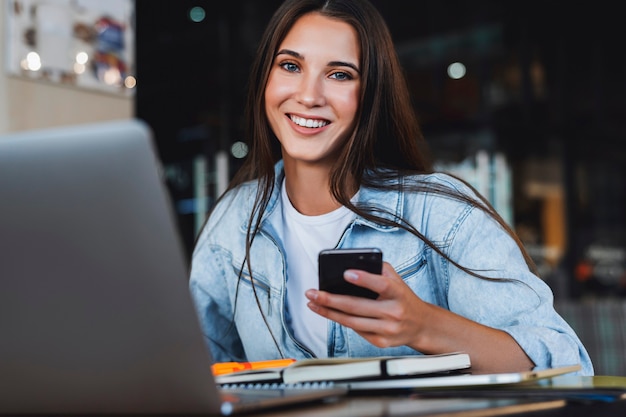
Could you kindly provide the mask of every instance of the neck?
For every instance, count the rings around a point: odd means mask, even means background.
[[[292,204],[297,211],[305,215],[319,215],[328,213],[340,207],[342,205],[334,199],[330,191],[329,182],[329,174],[330,170],[326,167],[322,167],[316,165],[292,164],[285,162],[285,184],[287,193]]]

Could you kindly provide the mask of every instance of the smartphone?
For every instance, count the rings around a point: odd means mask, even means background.
[[[377,248],[351,248],[349,249],[332,249],[322,250],[319,254],[318,260],[319,274],[319,289],[333,293],[358,296],[373,299],[378,297],[377,293],[368,289],[354,285],[346,281],[343,277],[344,271],[348,269],[358,269],[378,274],[382,274],[382,251]]]

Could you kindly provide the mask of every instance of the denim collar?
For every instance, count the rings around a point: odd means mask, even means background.
[[[385,218],[392,220],[396,220],[403,216],[403,204],[404,196],[402,192],[398,190],[379,190],[372,188],[362,186],[359,191],[357,203],[377,208],[382,211],[378,214]],[[280,212],[276,210],[279,206],[280,202],[280,193],[281,185],[285,175],[284,170],[283,161],[279,160],[275,165],[275,180],[273,189],[266,209],[263,214],[263,218],[260,227],[265,228],[273,229],[272,225],[281,220],[274,217],[280,216]],[[398,228],[396,227],[381,225],[359,216],[354,219],[354,224],[364,225],[372,228],[376,230],[387,231],[392,231]],[[248,203],[247,212],[251,211],[254,201],[254,196],[250,196]],[[242,231],[246,231],[248,227],[248,218],[246,218],[241,227]]]

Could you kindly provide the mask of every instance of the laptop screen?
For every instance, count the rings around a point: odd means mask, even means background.
[[[13,133],[0,137],[0,332],[0,413],[97,412],[218,412],[219,394],[211,376],[210,359],[188,291],[186,263],[169,196],[160,174],[160,165],[153,148],[151,130],[142,122],[134,119]]]

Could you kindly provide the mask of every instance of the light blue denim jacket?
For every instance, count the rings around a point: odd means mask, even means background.
[[[406,219],[461,265],[480,270],[487,276],[513,278],[522,282],[494,282],[470,276],[447,261],[413,235],[399,228],[379,225],[358,217],[345,230],[336,247],[380,247],[384,260],[390,263],[408,286],[423,300],[485,325],[505,331],[513,337],[539,369],[581,363],[581,374],[592,375],[593,369],[588,353],[573,330],[553,308],[553,294],[545,282],[530,272],[516,244],[497,223],[481,210],[454,199],[431,193],[403,193],[361,188],[358,200],[382,207]],[[301,358],[314,357],[309,349],[293,337],[286,300],[287,268],[282,240],[280,185],[284,175],[281,161],[276,166],[276,183],[268,206],[263,215],[261,230],[254,240],[251,252],[251,263],[254,273],[257,301],[247,271],[238,285],[238,272],[244,261],[247,225],[258,182],[247,183],[230,192],[215,207],[194,248],[190,278],[190,288],[213,361],[249,361],[279,358],[280,354],[269,331],[269,327],[284,357]],[[410,347],[377,348],[348,328],[331,321],[328,328],[328,353],[329,357],[421,354]],[[423,178],[428,181],[468,191],[460,182],[444,174],[431,174]]]

